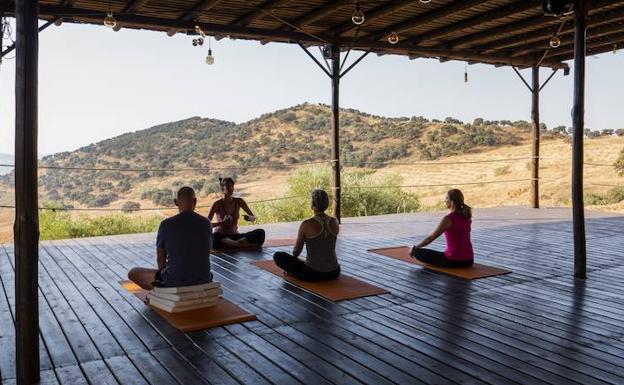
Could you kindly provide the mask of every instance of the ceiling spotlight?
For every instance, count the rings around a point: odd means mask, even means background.
[[[359,25],[363,24],[365,20],[365,16],[361,10],[359,0],[356,4],[356,6],[352,16],[352,21],[355,25]]]
[[[399,42],[399,38],[398,34],[394,31],[393,31],[389,34],[388,38],[388,42],[391,44],[396,44]]]
[[[551,38],[549,43],[551,48],[557,48],[561,45],[561,41],[559,37],[555,35]]]
[[[167,36],[171,37],[174,36],[177,32],[177,30],[173,29],[171,29],[166,32]]]
[[[55,20],[54,23],[55,26],[61,26],[63,22],[63,19],[61,18],[59,18]]]
[[[430,0],[420,0],[421,3],[426,4],[430,3],[432,1]]]
[[[112,28],[110,29],[114,28],[117,23],[116,20],[113,15],[112,11],[109,6],[109,9],[107,15],[104,19],[103,24],[107,27]]]
[[[118,32],[121,30],[122,26],[120,23],[118,23],[113,27],[113,31]]]

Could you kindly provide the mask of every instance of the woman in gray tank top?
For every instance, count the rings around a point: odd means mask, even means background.
[[[274,262],[288,274],[305,281],[318,281],[336,279],[340,274],[340,267],[337,261],[335,249],[339,226],[338,221],[334,218],[325,214],[325,210],[329,207],[329,195],[323,190],[314,190],[311,195],[312,200],[311,205],[315,215],[311,218],[304,221],[300,226],[292,255],[285,252],[275,252],[274,257]],[[304,261],[298,258],[302,251],[305,243],[307,257]]]

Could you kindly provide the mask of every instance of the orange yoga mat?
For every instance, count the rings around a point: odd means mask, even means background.
[[[254,261],[253,264],[262,269],[278,276],[295,285],[326,299],[333,301],[338,301],[376,295],[389,293],[388,291],[352,277],[342,274],[336,280],[317,282],[309,282],[300,280],[292,276],[284,274],[282,269],[277,266],[273,260]]]
[[[204,308],[175,313],[171,313],[152,307],[152,309],[173,326],[180,331],[187,332],[202,330],[225,325],[249,321],[257,319],[255,315],[248,313],[239,307],[224,299],[220,298],[216,305],[212,307]],[[121,281],[122,286],[128,291],[132,293],[144,302],[147,302],[147,291],[130,281]]]
[[[512,273],[508,270],[476,263],[469,267],[457,268],[450,268],[440,267],[424,263],[413,258],[409,255],[410,248],[406,246],[397,247],[373,249],[367,251],[422,266],[427,269],[470,280]]]

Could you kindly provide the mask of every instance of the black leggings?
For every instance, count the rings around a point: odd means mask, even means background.
[[[295,257],[285,252],[276,252],[273,257],[276,265],[283,269],[287,274],[292,275],[303,281],[319,281],[332,280],[338,278],[340,274],[340,267],[330,272],[321,272],[311,269],[306,263]]]
[[[467,267],[473,265],[473,260],[454,260],[448,259],[444,253],[437,251],[429,249],[419,248],[421,249],[414,249],[411,255],[413,257],[420,261],[425,263],[442,267],[448,267],[452,268]]]
[[[246,233],[228,234],[216,232],[213,235],[213,249],[222,249],[224,245],[221,239],[228,238],[235,241],[245,238],[250,245],[260,247],[264,243],[265,239],[265,231],[262,229],[257,229]]]

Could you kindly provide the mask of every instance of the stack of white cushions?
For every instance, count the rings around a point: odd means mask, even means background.
[[[147,295],[150,305],[156,308],[169,312],[178,312],[208,307],[215,306],[222,293],[220,282],[211,282],[209,283],[191,286],[175,287],[154,287]]]

